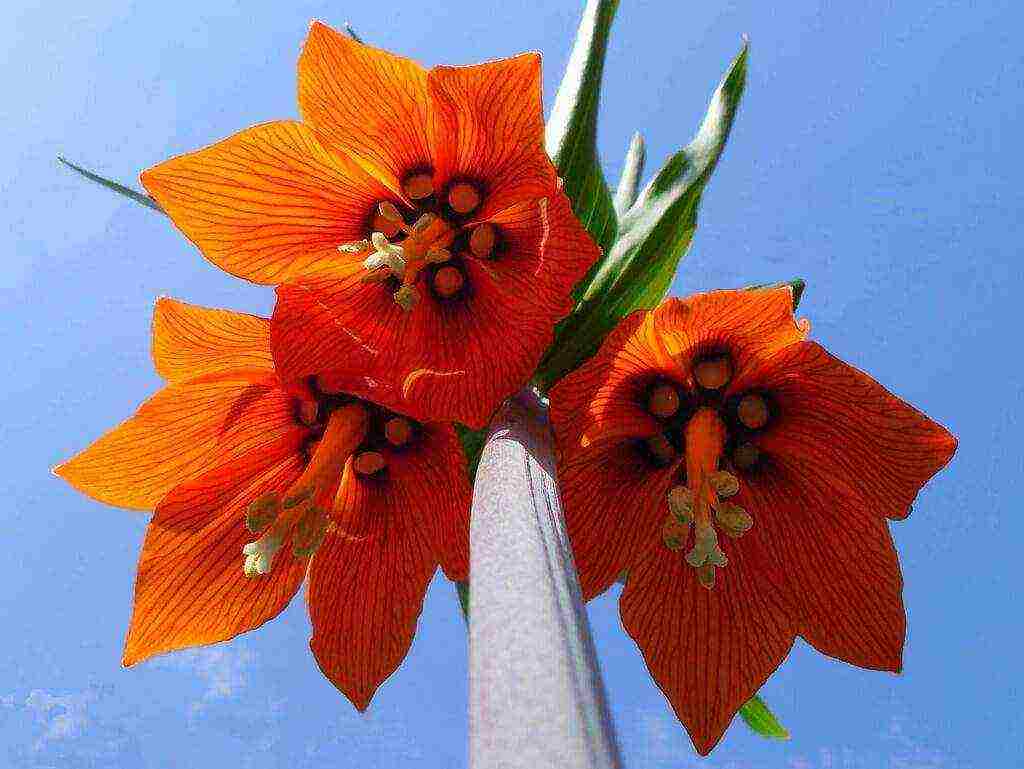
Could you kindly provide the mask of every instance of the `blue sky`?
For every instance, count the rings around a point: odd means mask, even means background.
[[[748,89],[732,139],[706,196],[697,237],[672,291],[679,293],[801,276],[809,282],[803,305],[818,340],[951,428],[961,439],[955,460],[922,494],[910,519],[893,527],[906,581],[909,633],[903,676],[867,672],[824,658],[800,642],[763,692],[794,735],[786,744],[760,741],[737,722],[709,759],[699,761],[619,624],[614,591],[592,603],[590,615],[628,767],[839,769],[1008,767],[1022,762],[1020,612],[1014,610],[1024,526],[1018,500],[1022,490],[1020,314],[1024,109],[1024,62],[1016,35],[1024,12],[1013,2],[791,2],[622,2],[609,52],[599,136],[606,172],[615,181],[631,132],[644,131],[652,170],[689,137],[719,76],[746,33],[753,39]],[[230,644],[168,656],[126,672],[118,665],[145,516],[93,504],[51,476],[48,469],[125,416],[158,385],[148,355],[149,317],[157,294],[265,314],[272,292],[232,279],[209,265],[158,215],[75,178],[53,162],[58,151],[124,181],[165,157],[209,143],[255,122],[295,116],[295,60],[311,17],[340,26],[347,19],[369,40],[429,63],[466,63],[535,48],[544,53],[546,103],[551,104],[581,8],[575,0],[367,4],[94,0],[87,4],[10,4],[0,34],[5,63],[0,114],[1,339],[5,363],[0,395],[3,463],[0,523],[8,549],[0,564],[0,766],[460,767],[466,763],[466,635],[450,587],[440,579],[432,586],[412,653],[362,717],[320,676],[307,651],[308,625],[301,599],[270,625]]]

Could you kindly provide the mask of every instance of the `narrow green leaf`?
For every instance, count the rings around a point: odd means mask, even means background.
[[[805,281],[801,278],[796,278],[789,281],[775,283],[755,284],[744,288],[751,290],[770,287],[780,287],[784,285],[790,286],[793,292],[792,302],[794,311],[796,310],[802,298],[806,285]]]
[[[486,428],[481,430],[473,430],[456,422],[455,427],[467,461],[467,468],[470,485],[474,481],[481,454],[488,434]]]
[[[755,695],[752,699],[745,703],[740,709],[740,716],[749,727],[756,733],[767,738],[787,741],[790,737],[790,733],[782,725],[759,696]]]
[[[468,580],[453,583],[455,587],[463,617],[467,625],[469,621],[469,594],[470,588]]]
[[[596,153],[596,134],[601,82],[609,33],[619,0],[588,0],[578,29],[577,36],[546,127],[545,142],[547,150],[564,182],[564,190],[572,203],[574,212],[599,246],[606,252],[616,236],[616,220],[613,203]]]
[[[359,43],[364,43],[363,39],[358,35],[349,22],[344,22],[344,28],[349,37],[355,41]]]
[[[745,42],[713,95],[703,121],[695,137],[685,148],[672,156],[621,218],[615,243],[582,293],[582,298],[571,316],[558,325],[555,342],[538,369],[536,383],[545,390],[596,351],[604,338],[624,316],[637,309],[654,307],[663,298],[694,235],[702,193],[724,149],[744,90],[748,48]]]
[[[641,134],[638,130],[633,136],[629,146],[616,192],[614,198],[614,206],[617,216],[621,218],[624,214],[636,201],[639,191],[639,182],[643,172],[646,156],[645,145]]]
[[[56,160],[88,179],[99,184],[140,204],[159,212],[164,213],[162,208],[151,197],[126,186],[97,174],[73,163],[59,154]]]

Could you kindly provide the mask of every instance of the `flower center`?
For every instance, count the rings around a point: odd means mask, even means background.
[[[304,472],[282,495],[273,491],[258,498],[249,507],[245,525],[254,533],[266,529],[261,537],[243,547],[245,574],[250,577],[269,573],[274,557],[290,535],[294,556],[301,557],[311,556],[320,545],[326,533],[334,503],[346,463],[366,437],[369,426],[369,413],[361,403],[350,403],[339,407],[331,413],[325,430]],[[361,460],[370,452],[365,452],[356,459]]]
[[[483,193],[477,185],[466,181],[456,181],[439,194],[435,188],[431,171],[420,171],[407,176],[402,185],[403,193],[413,204],[412,225],[394,202],[382,201],[373,215],[369,239],[340,245],[339,252],[364,256],[363,267],[366,272],[362,279],[366,283],[387,283],[395,302],[409,312],[421,298],[417,284],[422,273],[427,272],[426,284],[438,300],[456,300],[466,293],[468,278],[462,263],[465,259],[487,260],[492,259],[500,239],[499,228],[487,222],[459,224],[478,210],[483,200]],[[437,265],[433,270],[424,270],[429,265]]]

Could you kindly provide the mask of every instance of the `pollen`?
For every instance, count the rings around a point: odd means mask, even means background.
[[[647,400],[647,409],[654,416],[661,419],[666,419],[676,414],[680,406],[680,396],[677,388],[670,384],[662,383],[652,388]]]
[[[701,387],[708,390],[718,389],[725,385],[732,377],[732,364],[727,356],[718,356],[701,360],[694,368],[694,378]]]
[[[758,429],[764,427],[769,418],[769,410],[768,405],[764,397],[755,393],[750,393],[743,396],[737,407],[737,417],[743,425],[750,429]]]
[[[449,204],[456,213],[462,215],[467,215],[476,209],[479,205],[481,201],[481,196],[478,190],[472,184],[461,182],[453,185],[448,194]]]
[[[290,537],[295,557],[308,557],[318,548],[327,531],[334,500],[341,482],[342,473],[349,458],[368,433],[369,417],[366,409],[361,404],[353,403],[338,408],[330,415],[324,434],[304,472],[283,494],[272,493],[264,494],[249,505],[245,523],[252,532],[263,531],[262,537],[243,546],[243,572],[251,577],[269,574],[276,554]]]

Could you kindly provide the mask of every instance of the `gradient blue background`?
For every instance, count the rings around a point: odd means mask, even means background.
[[[818,340],[948,426],[960,437],[960,453],[921,495],[912,518],[893,527],[906,581],[909,632],[903,676],[860,671],[797,645],[763,692],[794,736],[786,743],[763,742],[737,722],[708,761],[699,760],[620,626],[612,593],[591,604],[592,620],[627,766],[827,769],[1011,767],[1022,763],[1020,617],[1021,481],[1021,210],[1024,61],[1016,31],[1024,20],[1019,4],[1010,2],[623,2],[609,49],[599,144],[613,183],[632,130],[644,130],[652,170],[688,139],[743,32],[753,39],[748,87],[731,142],[704,200],[700,228],[672,291],[678,293],[803,276],[809,284],[802,307]],[[466,653],[465,632],[449,585],[434,582],[412,652],[362,717],[321,677],[307,651],[308,624],[301,599],[270,625],[226,645],[162,658],[127,672],[118,665],[145,516],[93,504],[51,476],[48,469],[124,417],[159,384],[149,362],[149,319],[156,295],[266,313],[273,293],[235,280],[204,262],[163,217],[73,176],[53,161],[58,151],[127,182],[142,168],[260,121],[295,116],[295,61],[310,19],[351,23],[369,40],[429,63],[467,63],[533,48],[544,52],[547,104],[560,78],[581,8],[575,0],[419,3],[138,2],[95,0],[89,3],[13,4],[0,31],[5,64],[0,79],[0,229],[4,234],[0,287],[2,471],[0,475],[0,765],[16,767],[457,767],[466,764]]]

